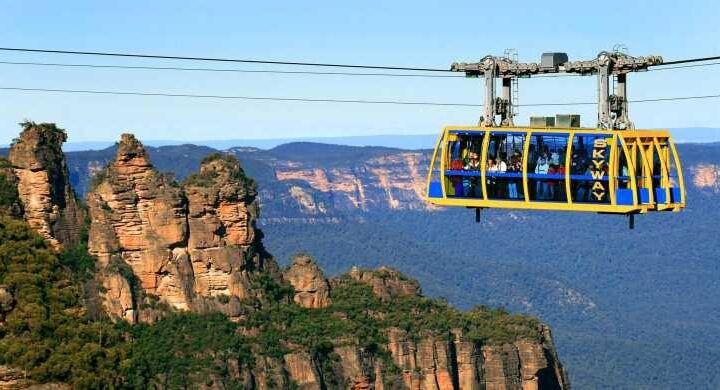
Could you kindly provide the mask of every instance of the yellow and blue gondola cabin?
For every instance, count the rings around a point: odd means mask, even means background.
[[[685,187],[679,157],[669,132],[660,130],[630,130],[620,131],[578,128],[487,127],[449,126],[444,128],[432,155],[426,190],[426,200],[434,205],[476,208],[498,208],[632,214],[654,211],[680,211],[685,205]]]

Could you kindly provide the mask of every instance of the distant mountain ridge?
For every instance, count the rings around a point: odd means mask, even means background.
[[[375,146],[388,147],[409,150],[428,149],[433,148],[437,140],[437,132],[427,134],[394,134],[326,137],[269,138],[265,139],[253,139],[195,140],[191,141],[183,140],[148,140],[143,143],[148,147],[175,146],[189,144],[208,147],[220,150],[226,150],[238,146],[259,148],[267,150],[285,144],[300,142],[320,143],[350,146]],[[683,143],[720,143],[720,128],[708,127],[686,127],[684,128],[669,128],[676,142]],[[102,150],[114,145],[115,141],[88,141],[74,142],[70,141],[64,145],[63,150],[67,152],[97,150]],[[8,145],[0,143],[0,155]]]

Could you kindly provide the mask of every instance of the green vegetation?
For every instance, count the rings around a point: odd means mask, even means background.
[[[106,181],[109,177],[110,166],[106,166],[105,168],[94,173],[91,177],[90,181],[89,190],[93,190]]]
[[[134,388],[191,388],[198,383],[211,383],[215,379],[231,378],[232,365],[237,363],[240,367],[252,365],[254,361],[249,346],[243,337],[237,334],[237,326],[221,314],[200,315],[189,313],[173,313],[153,325],[140,324],[133,326],[124,325],[125,330],[133,339],[130,350],[131,358],[125,367],[127,374],[125,385]]]
[[[11,208],[19,204],[19,200],[17,188],[13,180],[0,171],[0,210],[7,209]],[[0,158],[0,169],[2,169],[3,165],[7,163],[7,160]]]
[[[332,306],[321,309],[304,309],[291,302],[293,291],[290,285],[279,283],[270,273],[260,273],[252,279],[253,286],[263,291],[262,301],[248,303],[257,308],[240,326],[258,331],[248,336],[240,335],[238,325],[219,313],[203,315],[169,310],[156,296],[148,295],[144,301],[149,309],[163,306],[166,315],[152,325],[142,324],[113,323],[107,319],[93,320],[87,314],[82,302],[82,284],[91,280],[95,271],[94,259],[88,255],[85,243],[56,254],[23,222],[0,216],[0,285],[14,297],[14,306],[8,313],[0,313],[0,363],[20,368],[35,382],[65,382],[75,388],[188,388],[200,383],[209,385],[218,382],[227,388],[240,387],[238,370],[256,367],[253,351],[267,357],[281,359],[287,352],[306,351],[328,387],[337,388],[345,386],[338,372],[339,357],[334,353],[334,347],[343,344],[358,345],[367,353],[383,360],[391,375],[398,371],[383,346],[388,341],[383,331],[389,327],[402,328],[414,339],[426,335],[449,336],[450,329],[463,328],[471,339],[486,343],[509,342],[521,337],[536,337],[537,320],[481,308],[463,314],[443,301],[413,296],[398,297],[386,302],[376,298],[369,286],[345,277],[331,293]],[[120,261],[110,264],[111,270],[121,273],[133,284],[138,283],[128,266]],[[230,300],[222,295],[220,301]]]
[[[362,326],[366,330],[360,330],[361,334],[368,332],[367,328],[373,325],[366,320],[373,317],[382,319],[374,320],[380,328],[396,327],[405,330],[410,337],[417,338],[430,334],[447,335],[453,329],[463,329],[469,340],[485,344],[499,344],[511,342],[520,339],[533,339],[538,337],[537,329],[540,324],[536,318],[522,315],[511,315],[502,309],[490,309],[480,305],[468,312],[461,311],[451,306],[445,300],[416,296],[402,296],[396,297],[387,302],[383,302],[374,295],[370,286],[352,280],[344,276],[341,287],[333,289],[331,296],[333,300],[332,309],[346,313],[350,317],[364,322]],[[375,337],[369,333],[366,337]]]
[[[70,248],[65,249],[57,255],[60,264],[68,269],[71,273],[78,281],[83,282],[92,278],[95,272],[95,265],[96,259],[88,254],[87,240],[82,243]]]
[[[60,133],[66,135],[65,129],[60,128],[54,123],[46,123],[44,122],[38,123],[26,119],[23,122],[19,123],[23,131],[32,128],[41,128],[48,131],[55,133]]]
[[[21,222],[0,216],[0,284],[8,290],[15,300],[15,308],[5,315],[4,323],[0,328],[0,364],[11,364],[22,369],[33,379],[40,382],[65,382],[77,387],[90,388],[117,385],[119,380],[116,368],[129,358],[127,346],[113,324],[106,322],[93,322],[86,320],[80,300],[80,289],[72,280],[71,273],[61,265],[58,257],[51,252],[42,239]]]
[[[278,359],[287,353],[299,350],[308,352],[315,365],[321,372],[326,383],[334,383],[340,388],[338,376],[334,374],[338,358],[333,352],[334,346],[345,344],[357,345],[367,353],[382,359],[390,375],[398,370],[384,347],[388,341],[384,330],[393,327],[405,330],[410,338],[416,340],[424,336],[451,337],[451,329],[463,329],[468,339],[479,343],[492,344],[512,342],[521,339],[537,339],[539,322],[535,318],[509,314],[503,310],[478,307],[469,312],[462,312],[450,306],[445,301],[415,296],[396,297],[387,302],[382,301],[374,295],[370,286],[345,277],[331,293],[332,304],[328,308],[308,309],[293,305],[283,304],[281,299],[248,316],[246,326],[259,329],[261,333],[248,339],[259,346],[260,355]],[[271,291],[282,291],[282,286],[269,286]]]
[[[239,162],[234,155],[219,153],[213,153],[200,160],[201,167],[216,161],[221,161],[225,168],[225,170],[229,175],[229,179],[240,183],[245,187],[253,191],[257,190],[257,184],[252,178],[248,177],[240,166]],[[209,169],[205,169],[187,176],[183,183],[185,186],[210,187],[215,184],[217,179],[220,175],[218,171]]]
[[[183,182],[183,186],[188,186],[208,188],[214,185],[216,180],[219,176],[218,172],[212,171],[201,172],[192,174],[187,177]]]
[[[153,325],[114,324],[106,320],[92,321],[86,317],[81,301],[80,286],[74,280],[87,277],[94,267],[89,265],[90,257],[82,253],[82,246],[68,250],[57,256],[48,248],[45,242],[22,222],[0,216],[0,285],[14,296],[14,308],[8,313],[0,314],[0,365],[7,364],[24,370],[30,378],[38,382],[61,382],[70,384],[74,388],[144,388],[161,386],[167,388],[187,388],[189,383],[207,383],[215,377],[223,378],[228,369],[228,362],[236,362],[241,366],[251,364],[252,360],[247,343],[236,332],[237,326],[220,314],[202,315],[187,313],[172,313]]]

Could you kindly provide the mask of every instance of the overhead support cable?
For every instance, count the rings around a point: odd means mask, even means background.
[[[202,68],[180,67],[144,66],[120,65],[80,64],[37,62],[0,61],[0,65],[15,65],[30,66],[53,67],[76,68],[109,69],[138,70],[179,71],[213,72],[228,73],[248,73],[271,74],[306,75],[368,76],[389,77],[409,77],[432,78],[466,78],[462,75],[448,74],[424,74],[402,73],[383,73],[369,72],[365,73],[357,72],[333,72],[311,71],[292,71],[270,70],[239,69],[227,68]]]
[[[712,57],[707,57],[693,58],[680,60],[670,61],[664,61],[662,64],[654,65],[655,66],[672,65],[689,63],[702,62],[709,61],[720,60],[720,56],[710,56]]]
[[[154,54],[127,53],[113,52],[87,51],[44,49],[22,48],[0,47],[0,51],[34,53],[55,54],[89,56],[99,56],[133,58],[152,59],[175,60],[240,63],[298,66],[329,67],[364,69],[409,71],[434,72],[449,72],[452,70],[445,68],[409,67],[350,64],[323,63],[292,61],[266,60],[211,57],[162,55]],[[703,57],[666,61],[661,64],[649,65],[653,67],[720,60],[720,56]]]
[[[279,65],[302,66],[327,67],[364,69],[387,70],[418,71],[433,72],[450,72],[450,69],[415,67],[385,66],[346,64],[322,63],[288,61],[242,59],[209,57],[179,56],[145,54],[106,52],[58,50],[44,49],[12,48],[0,47],[0,51],[54,54],[119,57],[153,59],[177,60],[220,62]]]
[[[70,68],[109,69],[134,70],[169,71],[187,71],[208,72],[231,73],[248,73],[271,74],[300,75],[318,75],[341,76],[361,76],[394,77],[441,78],[449,78],[464,79],[468,77],[457,74],[427,74],[403,73],[350,72],[298,71],[266,70],[247,69],[227,68],[206,68],[184,67],[146,66],[122,65],[114,64],[110,65],[79,63],[63,63],[41,62],[13,61],[0,61],[0,65],[9,65]],[[540,74],[532,77],[569,77],[574,76],[578,77],[581,75],[575,74]]]
[[[41,92],[104,95],[133,96],[160,97],[187,98],[229,100],[281,101],[288,102],[306,102],[337,103],[366,104],[402,105],[427,106],[473,107],[471,108],[483,107],[479,104],[412,101],[382,100],[347,99],[314,98],[294,97],[274,97],[252,96],[220,95],[174,93],[158,92],[120,91],[94,90],[38,88],[12,87],[0,87],[0,91]],[[706,95],[630,100],[631,103],[674,101],[720,98],[720,94]],[[519,105],[525,107],[596,105],[596,102],[551,102],[549,103],[531,103]]]

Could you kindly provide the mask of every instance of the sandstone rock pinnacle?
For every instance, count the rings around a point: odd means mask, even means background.
[[[288,281],[295,289],[294,301],[303,307],[310,308],[318,308],[327,307],[330,303],[329,293],[330,289],[328,281],[326,280],[322,271],[312,258],[306,255],[296,255],[291,265],[283,274],[284,279]]]
[[[64,130],[57,128],[54,124],[25,122],[21,133],[11,146],[9,156],[17,181],[18,194],[24,211],[24,217],[28,224],[50,243],[55,250],[79,244],[83,224],[84,215],[75,198],[70,182],[66,160],[61,148],[67,137]]]
[[[240,316],[238,300],[255,296],[251,279],[252,275],[267,270],[274,271],[277,267],[273,259],[268,256],[257,239],[254,223],[257,205],[254,183],[245,176],[237,160],[233,157],[217,154],[203,160],[200,172],[189,177],[180,185],[168,176],[155,170],[143,145],[132,134],[122,134],[116,157],[95,181],[96,185],[88,192],[87,201],[92,220],[89,243],[90,252],[98,257],[102,269],[106,308],[114,316],[134,321],[145,318],[137,311],[144,297],[154,297],[176,309],[201,311],[218,309],[233,318]],[[118,277],[118,269],[128,267],[138,283],[124,282]],[[136,283],[137,291],[130,289]]]

